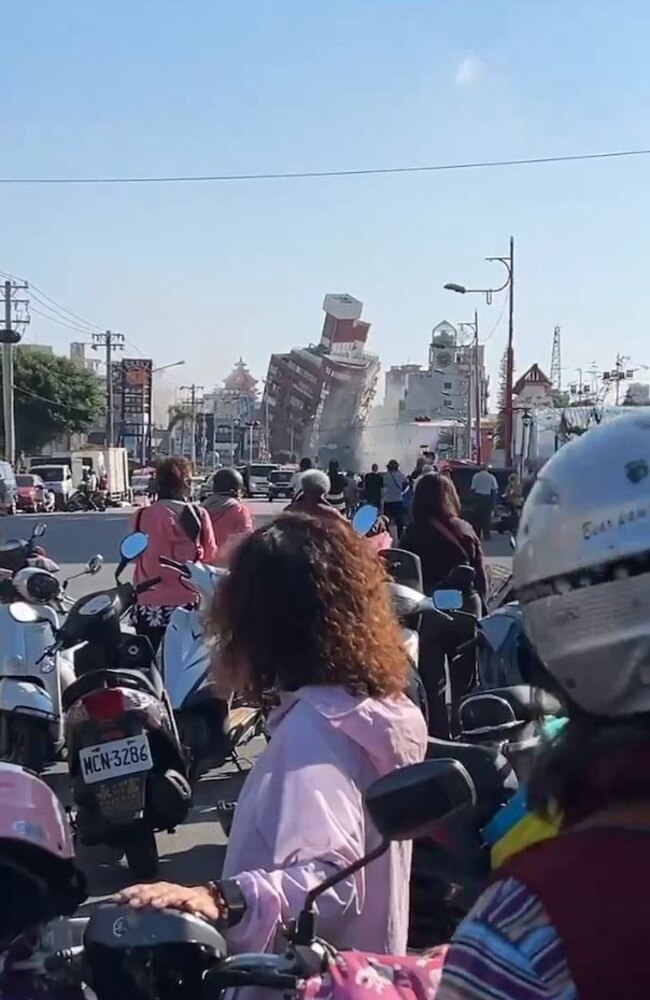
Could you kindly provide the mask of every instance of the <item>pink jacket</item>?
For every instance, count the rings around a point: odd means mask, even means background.
[[[404,696],[384,700],[354,697],[340,687],[308,686],[282,697],[282,703],[270,716],[271,741],[248,777],[237,803],[222,877],[235,878],[247,901],[245,917],[228,932],[229,948],[234,952],[273,951],[281,923],[299,913],[307,892],[335,870],[353,862],[377,844],[379,836],[364,811],[362,795],[375,779],[397,768],[423,759],[427,740],[426,726],[421,712]],[[393,843],[386,854],[321,897],[317,904],[316,932],[335,946],[385,953],[403,953],[406,949],[411,843]]]
[[[234,551],[243,538],[252,533],[254,529],[254,522],[248,506],[239,500],[234,498],[222,499],[217,495],[206,500],[204,505],[211,520],[218,552],[216,565],[227,566]]]
[[[138,596],[138,603],[145,606],[169,606],[174,607],[196,602],[196,594],[182,583],[178,573],[160,566],[159,558],[162,554],[179,562],[198,559],[209,564],[215,564],[217,549],[211,523],[206,511],[199,507],[195,507],[201,519],[201,527],[198,539],[194,543],[178,522],[184,505],[181,501],[159,500],[150,506],[139,509],[131,524],[131,529],[144,532],[149,538],[148,548],[135,564],[134,583],[158,576],[162,577],[162,583]]]

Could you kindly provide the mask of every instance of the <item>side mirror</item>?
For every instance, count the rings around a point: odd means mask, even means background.
[[[100,553],[91,558],[88,562],[87,567],[87,573],[90,575],[95,575],[99,572],[102,567],[104,562],[103,557]]]
[[[123,560],[129,562],[138,558],[147,549],[149,540],[147,535],[142,532],[133,532],[125,537],[122,541],[120,547],[120,554]]]
[[[372,505],[367,504],[360,507],[355,514],[351,523],[353,528],[357,534],[364,536],[368,534],[379,517],[379,510]]]
[[[444,817],[476,803],[476,790],[468,772],[462,764],[455,760],[436,759],[427,761],[402,768],[381,778],[370,786],[364,798],[367,811],[384,841],[410,840]]]
[[[29,604],[25,602],[16,602],[8,605],[8,610],[11,617],[15,622],[23,624],[36,623],[42,620],[34,608]]]
[[[42,537],[45,533],[47,529],[47,524],[44,522],[37,522],[34,526],[32,533],[32,538]]]
[[[514,551],[516,548],[516,540],[515,536],[511,533],[509,539],[510,548]]]
[[[442,611],[460,611],[463,606],[463,594],[458,590],[435,590],[432,596],[433,603],[436,609]]]

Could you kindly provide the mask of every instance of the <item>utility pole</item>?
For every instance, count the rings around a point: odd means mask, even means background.
[[[479,328],[478,311],[475,309],[474,318],[474,349],[473,353],[474,371],[475,407],[476,460],[479,465],[482,461],[481,422],[482,398],[481,373],[479,359]]]
[[[508,336],[506,360],[506,390],[505,413],[505,449],[506,466],[511,467],[513,460],[513,399],[514,377],[514,354],[513,350],[514,328],[514,238],[510,237],[510,242],[509,265],[509,281],[508,285],[509,307]]]
[[[196,441],[197,419],[197,394],[204,390],[204,386],[193,383],[191,385],[181,386],[181,390],[189,393],[190,417],[191,431],[190,454],[193,471],[196,467]]]
[[[107,331],[103,333],[92,333],[92,347],[94,351],[104,347],[105,354],[106,376],[106,446],[111,448],[114,444],[114,403],[113,380],[113,350],[122,350],[124,346],[124,338],[122,334]]]
[[[15,327],[29,322],[29,318],[18,319],[14,313],[14,306],[28,303],[28,299],[15,299],[15,292],[29,288],[26,283],[16,283],[7,279],[4,283],[4,327],[0,340],[2,344],[2,381],[3,403],[4,433],[4,452],[6,460],[13,466],[16,452],[14,398],[14,346],[21,338]]]

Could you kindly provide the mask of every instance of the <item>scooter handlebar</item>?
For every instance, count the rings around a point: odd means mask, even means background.
[[[190,572],[185,564],[164,556],[159,556],[159,563],[161,567],[175,570],[185,577],[190,577]]]

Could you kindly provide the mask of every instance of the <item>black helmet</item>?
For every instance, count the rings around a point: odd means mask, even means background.
[[[214,493],[223,494],[236,494],[244,490],[244,482],[242,476],[238,470],[234,468],[222,468],[216,472],[213,478],[212,488]]]

